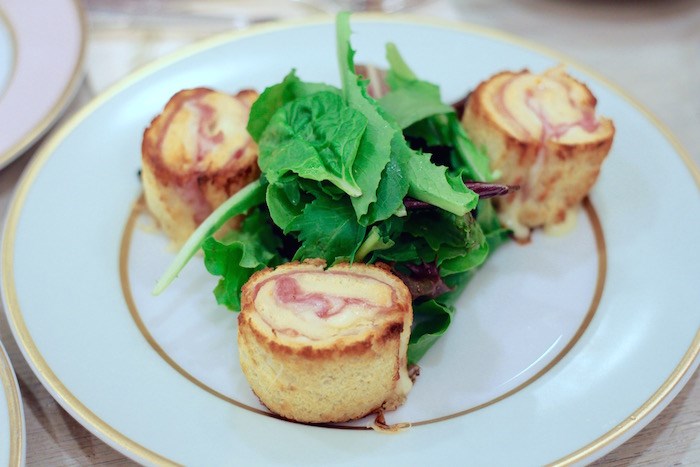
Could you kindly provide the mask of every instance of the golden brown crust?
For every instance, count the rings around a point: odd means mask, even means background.
[[[241,312],[238,319],[238,340],[241,366],[254,392],[268,408],[286,418],[307,423],[326,423],[353,420],[379,410],[393,410],[404,401],[411,383],[406,366],[406,353],[412,318],[411,297],[405,285],[382,266],[369,266],[362,264],[338,265],[323,273],[325,263],[321,260],[285,264],[274,270],[269,269],[255,273],[243,288]],[[301,272],[320,272],[319,281],[338,273],[358,275],[371,274],[371,278],[380,278],[395,288],[397,300],[389,309],[383,309],[376,317],[376,326],[343,335],[333,335],[319,339],[291,338],[261,319],[256,308],[256,295],[270,278],[278,278]]]
[[[245,89],[233,97],[207,88],[181,90],[171,98],[160,115],[154,118],[150,125],[144,132],[142,143],[142,178],[147,205],[167,235],[177,244],[182,243],[203,220],[217,207],[232,195],[260,175],[257,163],[257,147],[247,133],[245,128],[250,107],[257,97],[257,92]]]
[[[595,182],[601,166],[611,147],[615,131],[612,120],[594,115],[597,99],[584,84],[556,68],[537,76],[526,70],[518,72],[501,72],[479,84],[469,97],[462,120],[463,126],[477,146],[485,148],[491,160],[492,169],[500,175],[500,182],[507,184],[520,185],[520,191],[496,200],[502,220],[515,231],[516,238],[527,239],[530,228],[553,226],[564,221],[569,211],[581,202]]]

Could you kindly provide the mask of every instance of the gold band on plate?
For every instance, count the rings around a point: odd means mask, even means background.
[[[595,289],[589,306],[576,332],[560,352],[546,365],[531,377],[514,388],[490,400],[472,407],[443,416],[416,422],[407,422],[412,426],[419,426],[444,421],[471,413],[496,403],[518,392],[534,382],[548,372],[570,351],[586,330],[598,308],[604,287],[607,269],[607,252],[601,223],[589,198],[584,199],[583,208],[589,219],[595,240],[598,263]],[[276,414],[250,406],[223,394],[198,379],[177,363],[160,345],[150,332],[144,322],[132,294],[129,276],[129,257],[131,242],[138,218],[146,210],[145,201],[142,194],[134,204],[125,226],[122,237],[119,256],[119,265],[122,290],[129,311],[137,327],[148,343],[164,361],[189,381],[209,393],[240,408],[259,414],[287,421]],[[336,424],[318,424],[327,428],[372,430],[370,427]]]
[[[16,377],[7,353],[0,346],[0,378],[5,395],[8,410],[10,434],[9,461],[9,466],[20,466],[24,464],[23,453],[23,448],[25,432],[25,427],[23,422],[21,397],[17,386]]]
[[[131,440],[105,422],[87,407],[73,394],[65,386],[52,370],[37,347],[24,320],[20,307],[14,280],[14,248],[16,230],[22,206],[29,191],[29,181],[34,179],[48,157],[41,157],[43,163],[39,164],[33,161],[23,177],[22,189],[16,193],[12,207],[8,214],[2,245],[3,256],[1,281],[7,316],[14,336],[25,358],[34,372],[55,399],[74,417],[84,425],[88,426],[104,441],[116,449],[133,453],[140,458],[157,465],[179,465]],[[41,155],[50,154],[42,151]]]
[[[61,404],[109,444],[153,464],[175,464],[169,460],[130,439],[98,417],[70,392],[53,372],[34,342],[22,315],[14,282],[14,243],[21,211],[32,185],[44,165],[64,139],[96,110],[106,102],[150,74],[204,50],[238,39],[297,27],[330,24],[330,17],[324,17],[256,25],[244,30],[226,33],[195,43],[135,71],[103,92],[70,118],[45,141],[24,173],[16,191],[8,212],[2,244],[3,261],[1,265],[1,280],[8,316],[13,333],[24,355],[40,379]],[[539,53],[584,72],[605,85],[642,114],[657,128],[672,145],[694,178],[696,185],[700,188],[700,170],[694,164],[689,155],[667,128],[643,106],[636,101],[620,88],[598,73],[551,49],[503,32],[481,26],[438,19],[406,15],[356,14],[356,18],[368,22],[411,24],[436,27],[483,36],[519,46]],[[700,331],[668,378],[645,403],[617,426],[582,448],[558,460],[557,464],[568,464],[585,459],[621,437],[640,422],[640,418],[632,419],[638,415],[648,414],[661,405],[692,367],[700,352]]]

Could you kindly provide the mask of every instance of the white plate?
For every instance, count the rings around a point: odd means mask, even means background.
[[[23,406],[17,379],[10,360],[4,347],[0,342],[0,389],[4,403],[0,403],[0,465],[6,465],[15,466],[24,465],[26,444],[25,443],[25,428]]]
[[[82,64],[85,46],[85,21],[77,0],[56,0],[40,4],[11,0],[0,0],[0,123],[3,129],[0,133],[0,169],[16,158],[42,135],[60,115],[72,98],[82,78]]]
[[[599,100],[599,112],[615,119],[617,139],[576,230],[566,237],[537,236],[531,246],[508,245],[497,251],[463,294],[455,324],[422,361],[422,373],[405,406],[388,415],[390,422],[411,421],[417,425],[393,437],[361,429],[336,429],[293,424],[269,416],[250,393],[236,366],[235,315],[216,306],[209,291],[216,280],[204,274],[199,259],[192,262],[166,294],[156,299],[147,293],[171,256],[165,240],[133,206],[139,196],[140,139],[144,128],[174,92],[186,87],[209,86],[232,92],[247,87],[262,88],[279,80],[294,66],[303,79],[338,83],[333,26],[327,19],[294,24],[268,25],[201,43],[132,75],[90,103],[47,141],[25,174],[9,212],[3,240],[2,286],[11,328],[36,375],[64,407],[95,434],[125,454],[141,462],[210,465],[233,463],[314,465],[410,463],[535,464],[593,460],[633,435],[668,403],[695,369],[700,348],[700,289],[690,283],[700,275],[698,175],[686,154],[646,112],[596,75],[571,64],[570,71],[588,83]],[[352,22],[358,61],[384,64],[384,42],[394,41],[420,76],[440,84],[446,101],[457,100],[481,80],[500,70],[528,67],[539,72],[566,59],[499,33],[469,26],[404,17],[361,16]]]

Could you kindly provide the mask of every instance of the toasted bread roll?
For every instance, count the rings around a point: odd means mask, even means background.
[[[254,274],[242,289],[242,309],[238,319],[238,339],[241,367],[254,392],[270,410],[288,419],[309,423],[341,422],[359,418],[371,413],[394,409],[403,403],[412,384],[407,371],[407,349],[412,321],[411,295],[405,285],[385,268],[360,264],[340,264],[325,270],[322,259],[303,263],[288,263],[273,270],[268,269]]]
[[[238,190],[259,176],[257,161],[257,146],[247,133],[246,128],[250,107],[258,95],[255,91],[245,90],[233,96],[203,88],[179,91],[169,101],[160,115],[156,117],[145,131],[142,146],[142,180],[147,206],[164,231],[176,245],[183,243],[200,223],[217,207]]]
[[[517,73],[502,72],[481,83],[469,97],[461,123],[477,146],[485,147],[492,161],[492,168],[499,173],[501,183],[520,185],[520,191],[496,200],[502,222],[512,229],[517,239],[528,239],[532,228],[541,227],[550,228],[565,221],[574,207],[580,203],[595,182],[603,162],[611,147],[615,130],[611,120],[595,115],[596,99],[588,88],[565,73],[562,68],[556,67],[538,76],[526,70]]]

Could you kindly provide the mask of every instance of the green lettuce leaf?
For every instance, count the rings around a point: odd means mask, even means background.
[[[387,51],[387,59],[390,65],[386,80],[392,91],[382,98],[381,104],[394,118],[401,122],[407,136],[423,138],[430,146],[452,146],[456,156],[456,162],[466,170],[469,179],[479,181],[490,181],[494,179],[489,167],[489,160],[484,151],[480,151],[469,138],[459,121],[453,108],[442,103],[439,88],[434,84],[418,79],[402,57],[394,44],[389,43],[386,47]]]
[[[281,83],[267,88],[263,92],[254,103],[251,108],[247,129],[249,133],[257,143],[259,141],[264,131],[275,112],[286,104],[300,97],[310,96],[319,92],[328,92],[340,94],[340,90],[330,85],[319,83],[310,83],[301,81],[296,75],[295,70],[292,70],[284,79]]]
[[[240,299],[241,289],[253,273],[266,267],[278,265],[283,261],[278,252],[282,245],[281,241],[274,231],[268,213],[262,209],[256,209],[246,217],[241,226],[240,230],[230,232],[227,237],[219,241],[210,236],[202,246],[204,253],[204,262],[208,271],[213,275],[221,277],[214,291],[218,303],[224,305],[232,310],[239,311],[241,306]]]
[[[352,168],[363,135],[367,126],[367,120],[362,114],[347,106],[339,95],[328,92],[320,92],[313,95],[299,98],[286,104],[273,115],[259,142],[259,166],[272,185],[289,172],[293,172],[304,178],[319,181],[327,180],[352,197],[361,196],[361,190],[354,178]]]
[[[403,210],[403,200],[408,192],[410,181],[406,174],[409,161],[413,154],[400,132],[396,132],[391,143],[391,151],[389,161],[382,171],[380,182],[377,188],[377,201],[370,204],[366,214],[360,217],[359,221],[364,225],[370,225],[387,219]]]
[[[355,179],[361,190],[362,194],[351,201],[358,219],[366,215],[371,205],[379,199],[377,193],[384,170],[391,158],[391,145],[397,129],[395,125],[388,121],[375,100],[368,95],[366,83],[356,73],[353,59],[354,53],[350,43],[350,36],[349,13],[340,13],[336,18],[337,38],[337,51],[343,94],[347,103],[366,117],[368,123],[367,128],[363,136],[353,169]],[[399,198],[400,192],[393,192],[394,196],[390,198],[381,198],[381,203],[398,205],[405,195],[405,191]],[[375,211],[371,221],[376,221],[379,217]],[[368,225],[370,220],[364,219],[363,224]]]
[[[362,244],[359,245],[354,255],[354,261],[363,261],[370,253],[391,248],[396,243],[389,237],[382,234],[378,226],[373,226]]]
[[[302,214],[305,204],[304,195],[300,188],[298,181],[298,177],[289,174],[280,178],[274,183],[269,185],[266,192],[266,203],[272,220],[285,234],[289,233],[288,226],[293,220]]]
[[[408,195],[419,200],[426,202],[459,216],[463,215],[475,208],[478,201],[478,196],[466,187],[460,177],[454,177],[447,172],[447,167],[434,165],[427,154],[415,153],[409,160],[405,175],[409,181]]]
[[[294,256],[295,261],[310,258],[324,258],[329,266],[339,260],[354,261],[354,253],[365,237],[366,228],[357,222],[353,208],[348,198],[337,201],[325,197],[316,199],[305,207],[302,214],[294,219],[288,226],[288,230],[298,232],[297,236],[302,245]]]
[[[498,218],[491,199],[483,199],[479,201],[476,212],[476,218],[485,236],[491,251],[495,251],[497,247],[510,240],[511,230],[502,226]]]
[[[454,306],[444,304],[434,299],[432,299],[413,306],[414,318],[414,324],[409,341],[408,350],[408,364],[416,364],[432,346],[445,332],[449,326],[455,311]]]
[[[415,123],[428,118],[434,115],[453,113],[454,109],[441,101],[439,89],[436,85],[423,81],[413,81],[405,86],[388,93],[379,100],[379,104],[395,119],[400,128],[404,129]]]

